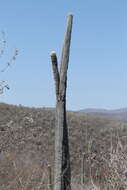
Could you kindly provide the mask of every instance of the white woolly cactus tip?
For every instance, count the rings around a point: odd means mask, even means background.
[[[49,54],[52,56],[56,56],[56,53],[57,52],[53,51]]]

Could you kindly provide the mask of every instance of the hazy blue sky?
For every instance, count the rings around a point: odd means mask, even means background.
[[[114,108],[127,107],[127,0],[44,0],[0,0],[0,31],[4,30],[6,34],[7,44],[5,55],[3,59],[1,59],[1,68],[3,68],[6,61],[13,53],[14,48],[19,48],[19,55],[16,61],[6,72],[1,74],[0,79],[7,81],[11,89],[0,96],[0,101],[15,104],[40,107],[42,106],[49,107],[55,106],[55,97],[54,84],[50,59],[50,52],[55,50],[60,60],[61,49],[65,31],[66,21],[66,15],[70,12],[74,14],[74,20],[72,38],[70,60],[68,75],[67,104],[67,108],[75,110],[89,107],[104,108]]]

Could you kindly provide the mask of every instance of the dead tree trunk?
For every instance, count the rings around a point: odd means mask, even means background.
[[[54,52],[51,53],[51,57],[53,72],[55,82],[56,94],[56,118],[55,139],[55,155],[54,174],[54,190],[70,190],[71,188],[71,180],[70,161],[69,148],[68,135],[68,131],[66,119],[66,98],[67,78],[67,72],[69,60],[70,45],[72,28],[73,17],[71,14],[68,16],[67,25],[67,30],[65,36],[62,52],[60,70],[59,70],[58,66],[56,53]]]

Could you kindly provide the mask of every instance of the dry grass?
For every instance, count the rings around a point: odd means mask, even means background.
[[[49,163],[53,169],[54,151],[54,136],[55,114],[53,109],[42,108],[44,109],[27,108],[22,106],[16,106],[4,104],[0,104],[0,177],[0,190],[27,190],[31,189],[36,190],[46,190],[50,189],[48,178],[49,174],[48,165]],[[80,189],[89,190],[97,189],[98,190],[122,190],[127,189],[127,166],[126,162],[127,152],[127,130],[126,126],[120,122],[94,116],[86,115],[80,113],[68,112],[68,119],[69,133],[71,158],[72,174],[72,190]],[[81,186],[81,166],[82,153],[85,153],[85,182],[84,186]]]
[[[3,155],[3,163],[1,160],[1,184],[0,188],[12,190],[28,190],[35,189],[36,186],[36,190],[40,190],[42,189],[47,190],[48,188],[48,170],[46,164],[44,167],[43,165],[41,166],[37,164],[30,163],[30,159],[28,164],[26,161],[25,163],[19,159],[17,159],[13,154],[9,154]],[[5,172],[6,170],[6,174]]]

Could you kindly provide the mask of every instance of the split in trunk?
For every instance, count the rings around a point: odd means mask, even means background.
[[[60,70],[59,72],[58,66],[56,53],[54,52],[51,53],[51,57],[53,72],[55,82],[56,94],[56,119],[55,138],[55,155],[54,176],[54,190],[70,190],[71,188],[71,177],[70,162],[69,147],[68,134],[68,130],[66,116],[66,98],[67,78],[67,72],[69,60],[70,45],[72,28],[73,17],[70,13],[68,16],[67,25],[67,30],[65,36],[62,52]]]

